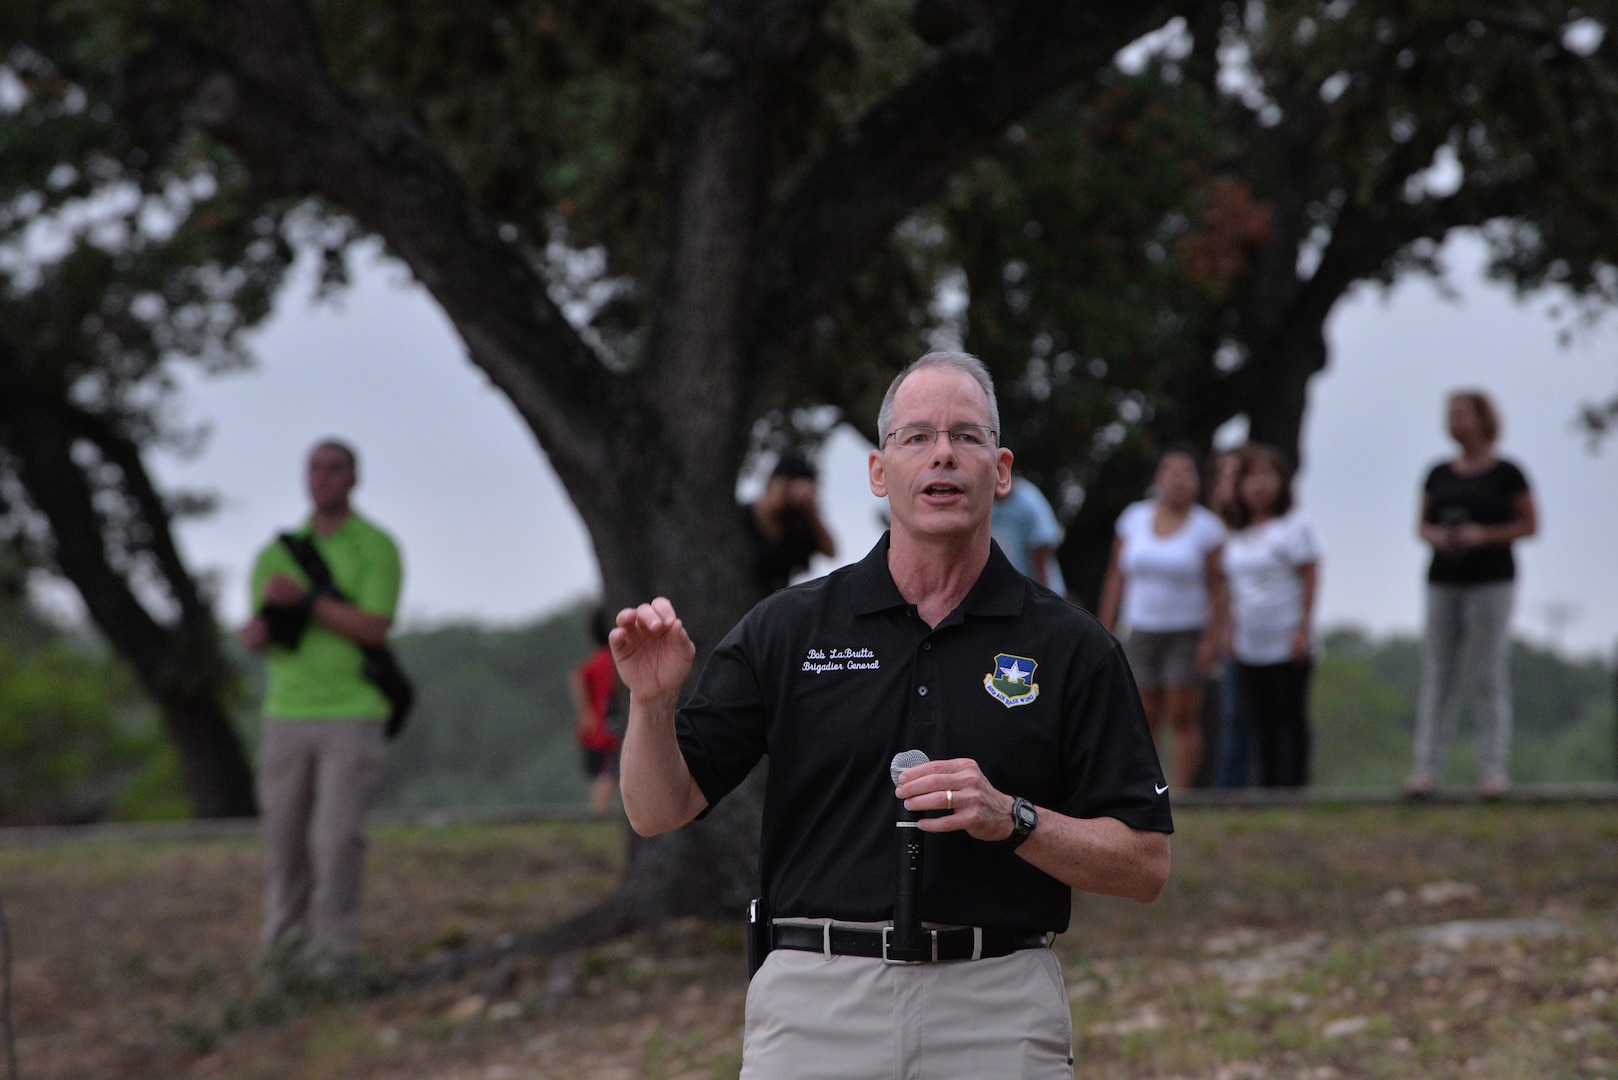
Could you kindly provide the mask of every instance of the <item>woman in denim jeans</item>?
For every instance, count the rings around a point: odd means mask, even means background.
[[[1512,544],[1537,532],[1537,511],[1528,480],[1519,466],[1494,454],[1500,428],[1499,413],[1488,396],[1478,390],[1452,392],[1447,402],[1447,429],[1461,451],[1457,457],[1432,467],[1424,483],[1418,533],[1433,550],[1428,577],[1422,684],[1415,731],[1414,769],[1405,786],[1412,797],[1429,796],[1442,775],[1461,709],[1469,695],[1476,695],[1476,737],[1480,767],[1479,794],[1496,799],[1507,792],[1512,709],[1509,675],[1509,624],[1516,581]]]

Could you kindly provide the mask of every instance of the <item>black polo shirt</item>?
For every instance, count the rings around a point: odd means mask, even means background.
[[[902,598],[888,570],[886,535],[862,561],[820,579],[778,592],[755,607],[714,650],[675,726],[690,771],[711,806],[733,789],[765,754],[770,760],[762,824],[761,875],[773,915],[874,921],[891,919],[896,871],[895,820],[900,807],[888,771],[894,754],[915,747],[933,759],[974,758],[996,789],[1077,818],[1113,817],[1136,829],[1173,832],[1166,787],[1135,684],[1119,645],[1091,616],[1018,573],[996,545],[969,596],[934,629]],[[923,919],[944,923],[1061,932],[1069,925],[1071,889],[1000,846],[975,840],[962,831],[926,836]]]

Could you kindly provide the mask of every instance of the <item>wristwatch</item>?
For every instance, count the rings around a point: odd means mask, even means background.
[[[1026,840],[1038,823],[1038,815],[1035,806],[1025,798],[1016,797],[1011,812],[1013,827],[1010,836],[998,843],[1007,850],[1014,850]]]

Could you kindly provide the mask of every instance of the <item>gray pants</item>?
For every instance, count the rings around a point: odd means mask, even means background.
[[[888,965],[879,959],[774,950],[753,978],[746,999],[742,1080],[1072,1080],[1072,1016],[1058,961],[1051,950],[1038,947],[998,958],[912,965]]]
[[[262,942],[267,948],[287,933],[300,933],[337,956],[351,954],[357,943],[365,847],[364,820],[380,784],[385,754],[384,723],[359,719],[294,721],[265,718],[260,747],[258,781],[267,869],[267,882]]]
[[[1476,703],[1474,731],[1482,776],[1506,780],[1512,729],[1512,706],[1509,676],[1509,626],[1514,594],[1514,581],[1471,585],[1428,585],[1426,628],[1422,651],[1423,670],[1415,734],[1415,771],[1441,779],[1460,713],[1470,696]]]

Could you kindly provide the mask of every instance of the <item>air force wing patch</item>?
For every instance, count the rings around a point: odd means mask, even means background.
[[[995,658],[993,671],[984,678],[984,686],[987,692],[1008,708],[1026,704],[1036,700],[1040,688],[1032,681],[1038,663],[1030,659],[1006,654],[998,654]]]

